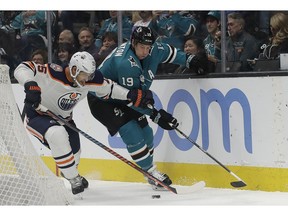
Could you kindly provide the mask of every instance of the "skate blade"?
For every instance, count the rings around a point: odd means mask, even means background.
[[[75,199],[78,200],[83,200],[83,192],[81,192],[79,193],[74,195]]]

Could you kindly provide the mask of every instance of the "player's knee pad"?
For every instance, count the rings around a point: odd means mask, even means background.
[[[45,138],[50,147],[53,154],[54,154],[53,157],[55,156],[56,157],[61,155],[66,154],[71,151],[71,147],[69,141],[68,134],[64,127],[55,125],[55,126],[50,127],[45,134]]]
[[[119,133],[124,143],[129,147],[133,148],[133,146],[145,145],[143,144],[145,144],[143,131],[141,127],[138,125],[136,121],[132,120],[127,123],[120,128]],[[133,131],[133,133],[130,132]]]
[[[45,138],[47,141],[50,147],[51,151],[51,153],[58,167],[67,179],[75,178],[78,174],[76,167],[75,159],[69,141],[68,133],[67,132],[63,126],[53,126],[49,128],[45,134]]]

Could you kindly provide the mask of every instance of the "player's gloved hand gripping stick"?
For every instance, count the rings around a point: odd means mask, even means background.
[[[150,117],[150,118],[153,122],[157,124],[162,128],[166,130],[172,130],[178,127],[179,124],[178,123],[176,118],[175,118],[169,113],[162,109],[159,110],[159,111],[154,108],[153,107],[153,111],[151,116]]]
[[[246,183],[240,178],[235,174],[219,161],[206,151],[199,146],[198,144],[185,134],[179,129],[178,130],[178,125],[179,125],[177,121],[172,115],[161,109],[162,110],[157,110],[150,104],[148,104],[148,108],[152,109],[153,111],[152,115],[150,117],[152,120],[154,122],[164,129],[169,130],[175,129],[178,132],[183,136],[190,142],[216,162],[223,168],[238,180],[239,181],[230,182],[231,186],[236,187],[242,187],[246,186]]]

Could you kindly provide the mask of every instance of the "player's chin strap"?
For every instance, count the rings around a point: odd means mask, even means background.
[[[238,179],[238,181],[230,182],[230,184],[234,187],[243,187],[248,185],[244,182],[244,181],[231,171],[224,165],[210,154],[199,146],[199,145],[188,136],[181,131],[178,127],[170,123],[169,124],[169,125],[183,136],[190,142],[198,148],[207,155],[213,160],[216,162],[223,168],[233,176],[237,179]],[[148,104],[147,107],[152,110],[156,108],[152,105]]]
[[[156,178],[152,175],[146,171],[142,169],[119,154],[100,142],[68,122],[66,120],[55,114],[44,106],[40,104],[39,105],[35,110],[39,112],[42,112],[48,115],[54,119],[61,122],[74,131],[78,133],[79,133],[92,142],[122,161],[144,175],[148,178],[156,182],[168,190],[176,194],[177,194],[177,190],[173,187],[169,185],[168,185]]]

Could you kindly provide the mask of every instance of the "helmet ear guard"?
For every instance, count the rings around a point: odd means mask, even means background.
[[[88,73],[89,75],[89,77],[93,78],[96,68],[96,63],[92,55],[89,53],[85,51],[81,52],[76,52],[71,58],[69,64],[69,71],[71,76],[76,83],[79,87],[83,87],[76,79],[80,72]],[[72,69],[74,68],[72,67],[76,67],[76,72],[74,75]]]

